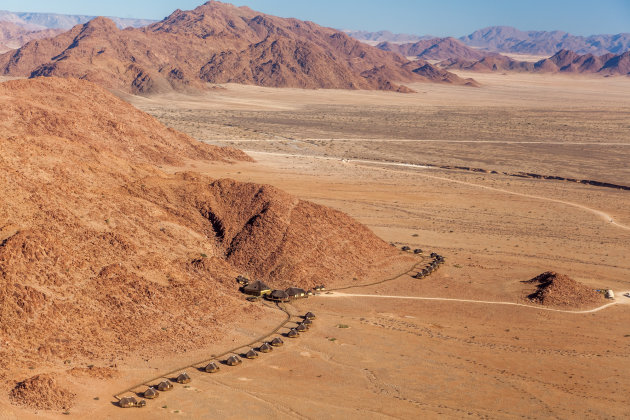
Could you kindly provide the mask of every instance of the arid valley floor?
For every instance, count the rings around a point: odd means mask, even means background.
[[[124,96],[126,100],[171,127],[214,145],[228,145],[247,151],[257,162],[193,164],[185,167],[162,167],[170,173],[192,170],[214,177],[270,184],[302,198],[346,212],[386,241],[444,255],[447,263],[434,275],[421,280],[405,275],[390,282],[311,297],[289,306],[296,315],[311,311],[318,315],[311,330],[267,355],[212,375],[189,370],[193,380],[189,387],[180,386],[141,409],[120,411],[112,395],[134,384],[259,336],[282,322],[283,313],[266,309],[261,319],[251,319],[202,351],[152,359],[125,359],[100,373],[68,374],[65,382],[79,396],[70,418],[302,418],[307,419],[464,418],[627,418],[630,386],[630,301],[620,293],[630,290],[630,191],[566,181],[509,176],[520,172],[630,186],[630,79],[531,75],[474,74],[481,88],[415,83],[416,94],[356,91],[277,89],[233,85],[217,86],[205,95],[174,94],[149,98]],[[550,270],[563,273],[593,288],[616,290],[616,304],[595,312],[576,313],[591,307],[551,311],[526,300],[533,287],[523,282]],[[4,394],[0,399],[0,418],[67,418],[57,412],[38,412],[12,407]],[[382,278],[410,269],[408,261],[383,271]],[[444,169],[439,166],[459,166],[485,170]]]

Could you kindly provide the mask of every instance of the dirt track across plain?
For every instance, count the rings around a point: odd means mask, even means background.
[[[349,298],[353,297],[366,298],[402,299],[448,302],[457,302],[472,303],[492,305],[506,305],[522,307],[538,310],[557,312],[579,314],[585,314],[594,313],[610,307],[619,303],[624,303],[628,304],[630,302],[614,301],[606,304],[599,307],[587,310],[566,310],[551,308],[540,306],[529,305],[513,302],[507,302],[487,301],[464,299],[448,298],[430,297],[408,296],[382,295],[356,294],[333,292],[330,294],[321,295],[327,298]],[[627,300],[630,301],[630,298],[623,297]]]
[[[443,181],[457,183],[477,188],[486,189],[502,193],[540,200],[553,202],[578,208],[594,214],[598,216],[614,226],[626,230],[630,230],[630,226],[625,225],[616,221],[608,214],[602,211],[572,202],[535,195],[521,193],[459,180],[421,173],[415,173],[419,176],[435,179]],[[345,163],[364,164],[375,165],[389,167],[398,167],[424,169],[431,169],[431,167],[407,163],[395,162],[373,161],[362,159],[346,159]],[[308,155],[281,153],[261,152],[257,151],[247,150],[246,152],[253,156],[264,154],[279,156],[332,160],[340,160],[340,158]]]

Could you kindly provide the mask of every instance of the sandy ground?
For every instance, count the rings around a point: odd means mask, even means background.
[[[379,92],[303,91],[292,89],[270,89],[230,85],[196,97],[173,94],[155,98],[131,98],[134,104],[156,116],[169,125],[212,143],[234,145],[243,149],[339,157],[395,160],[421,164],[465,166],[492,171],[516,171],[616,183],[630,183],[628,128],[630,78],[575,77],[522,74],[470,74],[461,76],[476,78],[482,84],[481,88],[428,84],[413,85],[419,93],[406,95]]]
[[[387,283],[343,292],[356,296],[322,295],[294,304],[295,314],[311,310],[319,316],[310,332],[261,358],[213,375],[195,372],[189,388],[180,386],[139,410],[116,408],[110,395],[160,370],[167,371],[195,357],[176,355],[170,360],[132,361],[118,368],[120,375],[112,380],[84,379],[74,385],[84,391],[69,416],[104,418],[309,418],[621,418],[627,416],[627,391],[630,387],[630,305],[615,305],[595,313],[581,314],[554,312],[522,307],[465,302],[366,297],[357,295],[428,297],[525,303],[530,289],[522,283],[546,270],[558,271],[595,288],[630,289],[630,196],[624,191],[561,182],[514,178],[505,176],[340,160],[344,158],[434,163],[464,162],[472,167],[534,169],[555,175],[584,174],[595,179],[630,183],[628,122],[630,79],[546,77],[527,75],[475,75],[484,86],[478,89],[428,85],[415,86],[418,95],[397,95],[379,92],[298,91],[229,86],[198,97],[131,98],[133,103],[178,129],[215,144],[230,144],[250,150],[257,163],[197,166],[192,169],[214,176],[272,184],[299,196],[347,212],[388,241],[441,253],[448,261],[435,275],[419,281],[408,276]],[[208,343],[209,353],[269,330],[280,318],[280,313],[244,326],[221,343]],[[13,409],[1,414],[7,418],[35,418],[35,413]],[[44,417],[61,417],[57,412]]]

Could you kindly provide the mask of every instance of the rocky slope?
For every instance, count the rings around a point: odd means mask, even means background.
[[[70,360],[73,366],[110,364],[129,356],[148,357],[201,348],[219,336],[231,322],[263,310],[244,301],[233,280],[239,274],[260,278],[277,287],[347,284],[370,274],[399,254],[364,227],[342,213],[295,198],[273,187],[210,179],[191,172],[169,175],[158,168],[163,165],[179,165],[186,161],[249,160],[241,151],[204,145],[165,126],[92,83],[72,79],[44,78],[0,83],[0,225],[0,381],[9,382],[64,369],[64,361]],[[21,403],[22,388],[17,387],[12,398]],[[37,388],[41,378],[23,382]],[[56,394],[49,399],[54,402],[64,395]]]
[[[549,58],[541,60],[535,63],[519,61],[502,55],[496,54],[474,61],[455,59],[446,60],[440,63],[440,67],[451,70],[462,70],[486,72],[497,71],[512,71],[546,73],[596,74],[607,76],[616,75],[630,75],[630,51],[620,55],[608,54],[597,56],[590,54],[581,55],[572,51],[561,50]]]
[[[448,37],[446,38],[437,38],[419,41],[414,43],[396,44],[389,42],[384,42],[377,45],[377,48],[387,51],[392,51],[407,57],[414,57],[426,60],[445,60],[450,59],[479,60],[490,54],[469,47],[454,38]]]
[[[443,77],[436,80],[413,70],[418,68],[399,55],[365,45],[338,31],[307,22],[264,15],[245,7],[238,8],[227,4],[211,1],[191,11],[178,10],[162,21],[141,29],[118,29],[112,20],[98,18],[53,38],[29,43],[16,51],[0,56],[0,74],[15,76],[45,76],[76,77],[95,82],[107,88],[138,94],[158,93],[173,90],[193,90],[203,88],[206,83],[222,83],[231,82],[276,87],[405,90],[399,83],[422,81],[444,81]],[[452,83],[467,83],[453,74],[447,78]]]
[[[586,306],[593,306],[598,304],[602,304],[606,301],[601,294],[563,274],[552,272],[545,272],[525,283],[536,285],[536,290],[527,297],[532,301],[547,306],[552,306],[570,308],[580,308]]]

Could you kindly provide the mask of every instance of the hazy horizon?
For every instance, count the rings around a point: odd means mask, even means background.
[[[234,0],[229,2],[237,6],[247,6],[264,13],[285,17],[293,17],[344,30],[362,30],[372,32],[386,30],[395,33],[460,37],[489,26],[511,26],[521,30],[552,31],[556,30],[584,36],[599,34],[612,34],[630,32],[630,3],[622,0],[600,0],[595,7],[591,1],[554,1],[532,0],[526,3],[501,2],[492,0],[483,0],[474,3],[460,0],[437,3],[428,1],[396,0],[385,5],[380,1],[372,0],[362,1],[350,0],[342,2],[323,0],[316,2],[296,2],[292,0]],[[196,0],[161,0],[150,2],[143,0],[132,2],[113,0],[106,3],[89,4],[76,0],[59,1],[52,3],[42,0],[4,0],[0,9],[15,12],[48,13],[162,20],[176,9],[192,9],[205,2]]]

